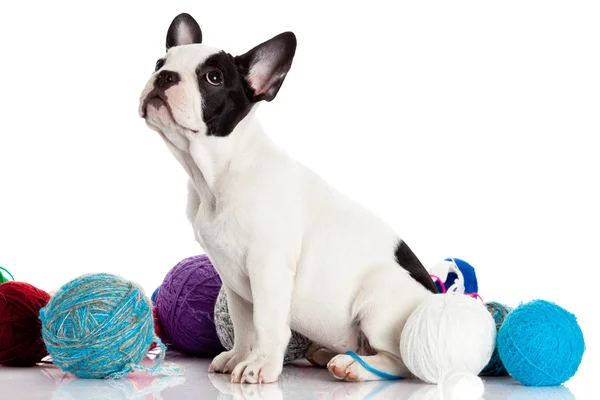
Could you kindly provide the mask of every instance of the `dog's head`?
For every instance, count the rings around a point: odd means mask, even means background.
[[[166,41],[167,53],[157,61],[155,69],[141,95],[139,112],[151,128],[158,131],[170,142],[181,150],[188,150],[190,139],[201,136],[224,137],[229,136],[239,122],[248,114],[256,103],[262,100],[270,101],[276,96],[291,65],[296,47],[296,40],[293,33],[285,32],[255,47],[243,55],[233,56],[221,50],[202,44],[202,32],[197,22],[188,14],[183,13],[175,18],[168,29]]]

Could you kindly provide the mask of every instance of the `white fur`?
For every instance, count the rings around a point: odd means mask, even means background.
[[[170,48],[164,68],[181,74],[182,81],[166,91],[172,114],[162,105],[150,103],[146,117],[148,125],[161,134],[167,145],[189,176],[188,216],[193,225],[195,237],[212,261],[226,288],[237,341],[233,349],[215,358],[210,370],[232,373],[233,382],[270,382],[276,380],[282,369],[283,353],[290,335],[290,328],[335,351],[357,350],[358,322],[377,353],[369,362],[389,373],[408,374],[400,359],[399,340],[403,325],[414,308],[430,293],[396,263],[394,252],[400,238],[389,226],[363,207],[334,189],[316,174],[289,156],[267,137],[253,112],[249,113],[227,137],[207,136],[200,105],[202,101],[194,74],[198,64],[218,50],[199,44]],[[329,364],[333,375],[350,380],[378,379],[350,360],[334,358]],[[156,74],[153,74],[142,94],[142,102],[151,90]]]

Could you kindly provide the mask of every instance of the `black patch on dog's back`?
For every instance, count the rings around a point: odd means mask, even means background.
[[[433,293],[438,293],[437,287],[427,271],[420,261],[410,248],[404,241],[400,240],[395,251],[396,262],[403,268],[408,271],[412,278],[423,285],[425,288]]]
[[[242,119],[249,113],[254,103],[250,101],[248,95],[249,87],[239,72],[233,57],[225,52],[221,52],[211,56],[198,66],[196,71],[199,88],[203,102],[202,108],[204,121],[207,127],[207,135],[222,137],[228,136]],[[206,74],[215,68],[222,72],[223,82],[220,86],[212,86],[206,79]]]

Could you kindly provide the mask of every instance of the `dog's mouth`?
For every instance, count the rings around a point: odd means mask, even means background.
[[[176,118],[170,105],[167,97],[164,92],[156,89],[153,89],[145,98],[142,104],[141,111],[141,117],[147,120],[148,114],[148,107],[153,107],[158,111],[162,106],[167,110],[167,114],[170,122],[175,124],[185,129],[194,133],[198,133],[199,131],[179,122]]]
[[[165,106],[168,110],[171,117],[173,117],[172,113],[169,107],[168,102],[164,95],[156,89],[149,93],[144,100],[142,107],[142,118],[146,119],[148,106],[151,104],[157,109],[161,107],[161,106]]]

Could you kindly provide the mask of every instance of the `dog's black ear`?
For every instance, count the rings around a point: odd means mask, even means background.
[[[172,47],[189,44],[200,43],[202,42],[202,32],[199,25],[193,17],[185,12],[175,17],[168,30],[166,40],[166,47],[167,51]]]
[[[284,32],[261,44],[244,54],[235,58],[239,70],[246,80],[249,86],[253,96],[252,101],[258,101],[263,100],[270,101],[274,99],[282,84],[287,73],[291,67],[297,44],[295,35],[291,32]]]

